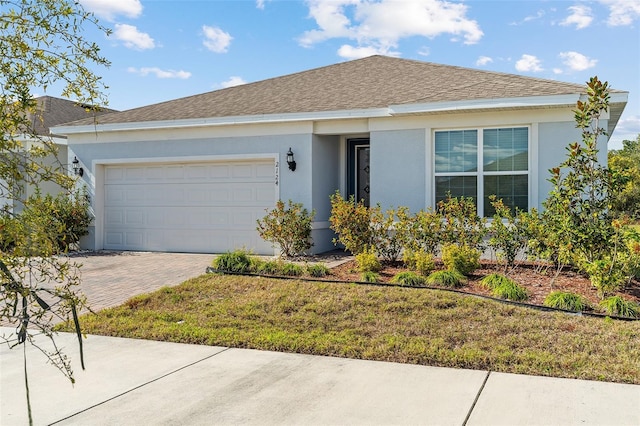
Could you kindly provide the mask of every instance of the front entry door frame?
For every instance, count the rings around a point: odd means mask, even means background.
[[[369,159],[370,147],[370,138],[354,138],[347,140],[347,196],[353,195],[357,201],[363,200],[365,205],[368,207],[370,203],[370,163]]]

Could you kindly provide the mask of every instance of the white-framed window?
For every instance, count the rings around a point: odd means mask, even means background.
[[[472,197],[478,208],[479,214],[489,218],[495,213],[489,201],[489,195],[495,195],[511,208],[516,208],[527,212],[529,204],[529,127],[485,128],[435,131],[434,139],[435,203],[447,198],[448,194],[454,197]]]

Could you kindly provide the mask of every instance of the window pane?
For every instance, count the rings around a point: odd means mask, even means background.
[[[496,195],[498,199],[502,199],[505,205],[512,209],[516,208],[522,211],[528,211],[528,175],[501,175],[499,176],[484,176],[484,216],[489,217],[495,215],[495,210],[490,203],[489,196]]]
[[[464,172],[477,171],[477,130],[466,130],[460,131],[435,132],[435,171],[439,173],[454,172]]]
[[[459,197],[473,198],[475,203],[477,200],[477,176],[439,176],[435,178],[436,182],[436,204],[440,201],[447,199],[449,194],[453,197],[461,198]]]
[[[528,170],[528,128],[510,128],[508,129],[485,129],[483,132],[483,163],[485,171],[523,171]]]

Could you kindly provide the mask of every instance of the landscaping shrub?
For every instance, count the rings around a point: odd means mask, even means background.
[[[406,219],[409,225],[404,226],[406,236],[402,239],[405,243],[405,250],[409,250],[416,251],[420,250],[429,253],[436,254],[440,243],[443,225],[442,215],[430,209],[426,211],[422,210],[418,212],[412,217]],[[398,222],[405,223],[401,218]]]
[[[495,194],[489,197],[492,206],[495,211],[492,222],[489,227],[489,239],[488,244],[496,253],[501,255],[505,262],[505,267],[514,267],[517,256],[525,249],[527,243],[527,239],[520,225],[520,221],[517,218],[517,212],[514,214],[509,207],[505,205],[501,199],[496,199]]]
[[[267,275],[281,275],[282,266],[282,262],[276,261],[263,261],[258,265],[256,269],[255,269],[257,273]]]
[[[356,264],[357,262],[358,271],[363,272],[379,272],[382,267],[380,262],[378,259],[376,254],[373,249],[369,247],[365,249],[355,256]]]
[[[492,295],[498,298],[516,301],[523,301],[527,299],[528,295],[525,288],[524,288],[513,281],[509,279],[508,280],[499,285],[492,290]]]
[[[425,278],[413,272],[402,272],[397,274],[392,278],[391,282],[399,284],[413,287],[417,287],[424,286],[425,282]]]
[[[434,285],[447,287],[454,288],[461,287],[466,277],[459,272],[455,270],[442,270],[431,273],[426,279],[426,283],[430,285]]]
[[[435,263],[434,259],[433,254],[427,252],[422,249],[416,251],[406,250],[403,256],[404,263],[410,268],[422,275],[425,276],[429,275],[435,268]]]
[[[484,244],[484,238],[487,234],[486,219],[478,217],[477,208],[473,199],[464,197],[458,198],[449,196],[446,200],[440,201],[438,204],[437,211],[443,220],[442,226],[440,234],[442,242],[446,244],[463,244],[476,249],[482,249]]]
[[[336,233],[337,237],[332,241],[337,245],[338,243],[344,245],[345,249],[356,255],[372,245],[373,241],[373,233],[371,227],[371,217],[369,208],[365,206],[362,200],[356,201],[353,195],[346,201],[338,191],[330,196],[331,203],[330,228]]]
[[[366,271],[368,272],[363,272],[361,275],[361,281],[369,283],[376,283],[380,282],[380,275],[372,271]]]
[[[313,277],[323,277],[329,274],[330,270],[326,265],[322,264],[309,264],[311,265],[307,265],[306,269],[308,274]]]
[[[85,191],[77,191],[71,194],[60,193],[55,196],[48,194],[43,196],[39,192],[25,199],[22,211],[14,216],[5,210],[0,221],[0,250],[7,252],[12,251],[18,246],[22,252],[18,255],[39,256],[45,256],[68,251],[73,245],[77,244],[82,236],[87,235],[92,218],[89,208],[90,204]]]
[[[446,244],[442,249],[442,260],[447,269],[457,271],[464,275],[467,275],[480,267],[480,251],[465,244],[461,245],[453,244]]]
[[[400,220],[408,220],[408,208],[404,207],[400,207],[396,210],[390,209],[383,213],[380,206],[369,208],[370,212],[370,223],[372,239],[372,244],[375,251],[384,261],[396,261],[400,255],[405,244],[406,233],[402,230],[407,226]],[[396,217],[400,218],[396,223]]]
[[[636,318],[640,317],[640,305],[632,301],[624,299],[623,297],[617,295],[607,298],[600,302],[600,306],[607,314],[611,315],[615,315],[632,318]]]
[[[304,272],[304,271],[303,267],[297,264],[287,262],[283,264],[281,269],[281,273],[286,276],[302,276]]]
[[[572,311],[581,312],[590,308],[588,301],[583,297],[575,293],[559,291],[553,291],[544,300],[543,304],[548,307]]]
[[[251,272],[252,261],[250,256],[245,250],[235,250],[235,251],[222,254],[214,259],[212,265],[216,269],[222,271],[241,273],[246,273]]]
[[[315,214],[315,210],[310,213],[305,209],[301,203],[294,203],[289,199],[286,208],[283,200],[278,200],[276,207],[272,210],[267,210],[267,215],[261,219],[257,220],[257,229],[261,238],[272,243],[274,247],[279,247],[281,254],[286,257],[292,257],[302,254],[313,246],[311,239],[312,223]]]
[[[503,284],[511,280],[507,277],[501,274],[493,273],[486,276],[480,281],[480,285],[484,288],[489,290],[493,290]]]
[[[605,258],[599,259],[592,261],[584,261],[581,266],[583,270],[587,273],[592,284],[597,290],[600,297],[603,298],[613,293],[622,287],[625,283],[626,279],[621,266],[615,257],[606,256]]]

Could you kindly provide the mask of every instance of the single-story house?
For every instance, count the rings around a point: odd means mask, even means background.
[[[68,153],[66,136],[53,133],[49,129],[61,124],[107,113],[115,112],[115,110],[105,108],[98,111],[87,112],[88,107],[77,102],[65,99],[49,96],[35,97],[35,110],[28,113],[27,118],[30,128],[25,130],[23,134],[16,137],[21,143],[21,147],[27,152],[33,148],[42,148],[45,143],[53,142],[57,152],[39,160],[43,166],[63,170],[72,164]],[[41,181],[37,186],[32,184],[24,185],[20,188],[20,194],[19,199],[23,200],[34,194],[38,189],[42,195],[50,194],[54,195],[63,190],[57,183],[48,181]],[[0,181],[0,208],[7,208],[18,212],[22,209],[22,205],[19,201],[14,199],[16,195],[9,195],[6,181]]]
[[[475,198],[481,215],[488,212],[487,196],[495,194],[521,209],[539,207],[550,190],[548,170],[563,161],[567,144],[580,140],[580,130],[575,128],[573,109],[579,99],[585,99],[585,85],[381,56],[373,56],[107,115],[98,118],[70,123],[54,130],[68,137],[68,146],[86,169],[83,178],[91,193],[96,219],[85,246],[96,249],[137,250],[217,253],[244,247],[257,253],[274,254],[274,249],[256,234],[256,222],[280,199],[302,203],[316,214],[313,226],[314,251],[333,250],[329,198],[336,190],[385,208],[407,205],[413,212],[431,207],[448,194]],[[609,112],[600,123],[612,133],[626,104],[628,92],[612,90]],[[602,161],[606,161],[607,139],[599,140]]]

